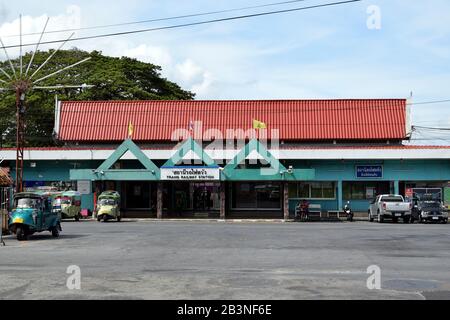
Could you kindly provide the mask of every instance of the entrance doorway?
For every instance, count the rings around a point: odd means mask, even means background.
[[[179,216],[214,217],[219,215],[220,207],[220,182],[178,182],[176,183],[172,183],[171,189],[172,197],[172,210],[169,210],[169,215]]]
[[[203,211],[218,210],[220,209],[219,194],[219,190],[220,184],[216,183],[205,182],[201,183],[192,183],[193,191],[192,198],[193,196],[193,211]]]
[[[125,197],[124,196],[125,203],[125,207],[129,210],[144,210],[149,211],[152,207],[151,194],[152,196],[151,189],[151,183],[143,181],[128,181],[123,183],[123,189]]]

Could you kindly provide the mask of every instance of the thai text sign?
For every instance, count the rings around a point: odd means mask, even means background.
[[[359,166],[360,165],[356,166],[356,177],[359,178],[382,178],[383,176],[383,166],[381,165],[363,165]]]
[[[220,174],[219,167],[185,167],[180,166],[176,167],[161,167],[161,180],[190,181],[195,180],[193,181],[216,180],[220,180]]]
[[[77,190],[80,194],[84,195],[92,193],[91,192],[91,181],[87,180],[78,180],[77,183]]]

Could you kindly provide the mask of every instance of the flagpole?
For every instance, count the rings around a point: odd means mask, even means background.
[[[134,132],[134,126],[131,121],[129,121],[128,128],[128,139],[130,139],[131,141],[132,137],[132,136]]]

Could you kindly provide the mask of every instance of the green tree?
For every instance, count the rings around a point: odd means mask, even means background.
[[[47,146],[56,144],[53,138],[55,95],[61,100],[191,100],[195,97],[194,93],[184,90],[177,84],[166,79],[161,76],[161,67],[150,63],[146,63],[127,57],[118,58],[105,56],[99,51],[87,52],[76,49],[58,51],[54,56],[32,79],[35,80],[91,56],[89,61],[40,82],[38,86],[77,85],[87,84],[95,86],[91,88],[69,88],[50,90],[32,90],[27,93],[26,100],[26,146]],[[15,95],[13,91],[1,91],[0,96],[0,131],[2,135],[2,147],[15,147],[16,118]],[[53,51],[51,50],[47,52],[37,51],[28,75],[32,74],[47,58]],[[0,66],[12,75],[8,61],[0,62]],[[24,70],[31,58],[31,53],[27,53],[23,58]],[[13,63],[16,67],[16,73],[19,62],[17,58]],[[0,73],[0,80],[8,80],[4,75]],[[2,82],[0,88],[8,85]]]

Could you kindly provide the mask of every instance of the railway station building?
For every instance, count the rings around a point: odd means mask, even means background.
[[[25,149],[24,186],[28,188],[51,185],[82,192],[82,207],[93,211],[98,194],[105,190],[117,190],[121,195],[121,209],[125,217],[149,217],[168,218],[175,217],[222,218],[293,218],[295,205],[305,198],[311,204],[319,205],[324,212],[342,209],[344,202],[350,201],[353,211],[365,212],[377,194],[394,193],[410,197],[414,188],[440,190],[442,199],[448,203],[450,194],[450,146],[422,146],[408,144],[412,131],[410,116],[410,105],[407,99],[344,99],[340,100],[186,101],[58,101],[55,106],[54,134],[59,147]],[[2,149],[1,153],[14,178],[15,149]]]

